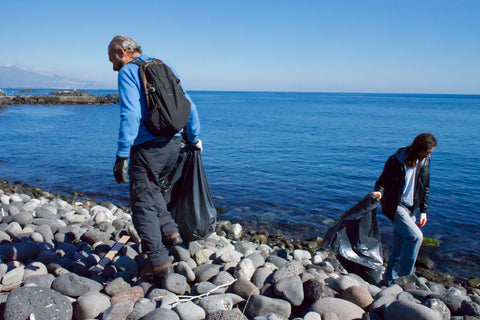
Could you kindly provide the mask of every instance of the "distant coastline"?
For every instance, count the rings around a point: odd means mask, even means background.
[[[111,94],[99,95],[91,94],[87,91],[67,90],[60,90],[56,91],[53,91],[48,94],[37,94],[39,95],[30,94],[0,95],[0,106],[15,105],[56,105],[60,104],[67,105],[89,105],[96,104],[101,105],[114,104],[118,104],[119,101],[118,94]],[[22,90],[22,92],[37,92],[33,90]]]

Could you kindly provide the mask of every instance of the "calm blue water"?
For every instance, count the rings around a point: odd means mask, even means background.
[[[470,275],[480,276],[480,237],[478,233],[480,187],[480,96],[448,95],[310,93],[194,92],[190,93],[197,105],[202,123],[203,159],[215,205],[227,210],[220,218],[241,222],[250,229],[281,233],[303,239],[323,235],[332,221],[372,190],[387,158],[400,147],[409,144],[418,133],[430,131],[437,137],[439,144],[432,155],[429,221],[423,229],[425,237],[439,238],[442,246],[431,254],[437,262],[438,271],[454,271],[466,265]],[[80,189],[86,196],[128,205],[128,191],[125,185],[116,185],[112,175],[118,126],[118,105],[106,106],[9,106],[7,111],[0,113],[0,177],[12,182],[17,180],[52,191],[67,193]],[[385,245],[389,243],[391,226],[387,219],[379,214],[379,222]],[[97,95],[116,92],[90,90]]]

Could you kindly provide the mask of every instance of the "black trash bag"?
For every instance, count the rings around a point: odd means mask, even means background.
[[[378,283],[381,279],[384,270],[383,265],[383,255],[381,238],[376,218],[376,213],[379,202],[376,198],[369,194],[362,200],[345,212],[342,215],[333,226],[328,229],[324,237],[323,246],[335,252],[339,261],[347,271],[357,274],[370,283]]]
[[[167,202],[167,207],[178,227],[179,232],[183,240],[187,242],[206,238],[215,231],[216,218],[217,212],[213,204],[208,184],[201,157],[201,151],[194,147],[186,145],[181,148],[180,154],[174,169],[168,178],[170,187],[164,195]]]

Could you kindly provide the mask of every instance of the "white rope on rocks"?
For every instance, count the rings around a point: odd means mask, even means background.
[[[212,289],[206,293],[200,295],[194,296],[190,296],[184,295],[178,296],[179,300],[171,303],[168,305],[172,307],[170,308],[174,308],[178,305],[182,303],[192,301],[196,299],[200,299],[211,294],[212,293],[221,288],[230,286],[231,285],[237,281],[237,279],[234,279],[234,280],[228,283],[218,286],[217,287]],[[157,297],[152,300],[154,301],[158,301],[164,298],[162,297]]]

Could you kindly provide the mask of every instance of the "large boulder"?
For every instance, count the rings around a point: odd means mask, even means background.
[[[37,319],[66,320],[71,320],[73,316],[73,309],[71,301],[63,295],[49,288],[31,287],[21,287],[11,291],[5,304],[3,319],[7,320],[28,319],[31,314],[34,314]]]

